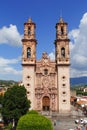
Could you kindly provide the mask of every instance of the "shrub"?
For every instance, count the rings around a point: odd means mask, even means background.
[[[39,114],[27,114],[23,116],[19,119],[17,126],[17,129],[15,130],[53,130],[53,128],[51,120]]]
[[[39,113],[35,110],[31,110],[26,113],[28,114],[37,114]]]
[[[5,130],[12,130],[12,123],[9,123],[8,126],[5,127]]]

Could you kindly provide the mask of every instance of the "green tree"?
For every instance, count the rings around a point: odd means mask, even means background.
[[[2,104],[3,99],[3,95],[0,95],[0,104]]]
[[[17,86],[14,86],[6,91],[3,98],[2,106],[2,110],[1,112],[5,123],[7,124],[13,121],[14,119],[14,121],[17,125],[18,120],[22,115],[26,114],[30,107],[30,101],[27,99],[26,90],[24,86],[20,86],[16,85]]]
[[[1,113],[2,105],[3,99],[3,95],[0,95],[0,115]]]

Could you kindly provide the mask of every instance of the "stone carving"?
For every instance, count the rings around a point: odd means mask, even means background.
[[[48,59],[48,56],[46,52],[43,52],[42,57],[42,59]]]
[[[39,111],[41,104],[40,100],[39,99],[37,102],[37,108]]]
[[[44,75],[42,82],[42,87],[49,87],[49,77],[47,76],[45,77]]]
[[[52,67],[51,70],[52,73],[55,73],[55,67]]]
[[[55,99],[53,97],[52,102],[52,111],[55,111]]]
[[[37,78],[37,84],[36,85],[37,87],[41,87],[41,74],[39,74],[41,73],[37,74],[36,80]]]

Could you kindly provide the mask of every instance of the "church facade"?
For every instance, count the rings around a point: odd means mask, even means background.
[[[60,113],[69,113],[70,111],[70,78],[69,74],[70,62],[69,41],[70,41],[68,37],[67,30],[67,24],[61,17],[59,21],[56,25],[56,38],[54,42],[55,48],[55,61],[51,61],[46,52],[43,52],[42,55],[41,59],[39,60],[36,59],[36,48],[37,42],[36,38],[35,33],[36,24],[30,19],[26,22],[24,24],[24,37],[22,40],[22,44],[23,48],[22,53],[22,58],[23,78],[23,83],[27,91],[27,96],[28,98],[31,102],[31,109],[39,111],[48,111]]]

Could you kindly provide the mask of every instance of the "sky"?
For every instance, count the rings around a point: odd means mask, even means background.
[[[70,69],[70,77],[74,77],[87,76],[87,1],[85,0],[0,0],[0,79],[7,80],[13,80],[18,81],[22,80],[22,67],[21,63],[22,63],[21,59],[22,55],[22,44],[21,39],[23,38],[24,28],[24,23],[28,21],[29,18],[32,18],[33,22],[37,23],[36,24],[36,32],[37,46],[36,50],[37,54],[37,59],[40,59],[42,55],[42,52],[46,51],[52,60],[54,58],[55,48],[54,43],[56,36],[56,31],[55,26],[58,21],[59,21],[60,17],[62,17],[64,21],[68,23],[68,35],[70,40],[70,60],[71,64]]]

